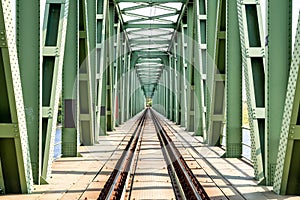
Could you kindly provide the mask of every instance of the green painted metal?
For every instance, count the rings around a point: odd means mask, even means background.
[[[97,1],[95,0],[92,1],[88,0],[86,2],[86,13],[87,17],[88,33],[87,31],[89,42],[89,55],[88,53],[89,58],[91,73],[91,81],[92,107],[92,111],[93,119],[96,120],[96,116],[97,88],[97,76],[96,57],[96,47],[97,39],[96,41],[97,33],[97,26],[96,22],[97,22],[96,18],[97,14]],[[98,136],[99,136],[96,130],[96,123],[93,123],[94,135],[94,142],[98,144]]]
[[[300,92],[300,75],[299,68],[300,64],[299,59],[300,53],[299,55],[300,42],[299,44],[300,34],[300,17],[298,21],[297,31],[295,40],[294,49],[289,76],[285,104],[284,109],[284,113],[281,128],[281,133],[278,153],[277,157],[277,161],[276,170],[274,176],[274,191],[279,194],[287,194],[300,195],[298,187],[300,183],[298,178],[299,176],[299,156],[300,114]]]
[[[159,4],[174,2],[180,2],[184,3],[187,1],[185,0],[154,0],[150,2],[153,3],[161,3]],[[135,1],[131,0],[117,0],[115,1],[119,3],[122,2],[134,2],[145,3],[149,3],[149,0],[133,0]]]
[[[207,32],[207,45],[206,66],[206,83],[205,90],[206,96],[205,100],[206,110],[206,135],[204,135],[204,142],[207,143],[208,141],[208,128],[210,124],[210,117],[209,119],[210,113],[211,101],[212,101],[211,97],[212,95],[211,91],[213,80],[213,69],[215,65],[213,58],[215,57],[215,44],[216,42],[215,35],[217,24],[217,16],[218,4],[218,0],[210,0],[208,1],[207,2],[207,26],[206,24]]]
[[[177,97],[178,107],[177,116],[177,120],[176,122],[179,126],[182,122],[182,114],[184,106],[182,104],[182,84],[183,86],[182,79],[182,69],[183,65],[181,63],[181,59],[182,59],[180,55],[182,50],[181,51],[182,41],[180,38],[180,35],[177,36],[176,53],[176,64],[177,68],[178,82]]]
[[[298,168],[299,112],[298,76],[299,63],[295,61],[299,55],[295,52],[295,60],[292,66],[290,85],[287,92],[287,100],[284,105],[289,68],[291,1],[268,1],[268,33],[267,54],[265,54],[260,5],[259,0],[221,0],[177,1],[182,3],[180,9],[165,4],[176,1],[156,0],[151,2],[144,0],[91,1],[87,0],[69,1],[48,0],[45,15],[45,22],[42,52],[43,60],[39,69],[39,32],[36,28],[39,23],[39,2],[31,2],[32,6],[22,1],[17,1],[17,40],[25,109],[19,108],[16,103],[19,96],[15,94],[13,78],[7,80],[7,73],[13,73],[8,66],[15,65],[11,61],[10,47],[1,44],[4,76],[5,83],[0,88],[8,90],[7,99],[3,98],[0,108],[4,111],[1,115],[5,121],[9,113],[14,122],[0,124],[0,148],[6,151],[0,151],[0,187],[5,187],[5,191],[28,192],[31,185],[31,172],[35,183],[46,181],[51,166],[53,142],[61,85],[62,70],[64,70],[63,83],[63,156],[76,156],[79,142],[76,134],[81,133],[82,144],[94,144],[100,134],[104,134],[144,109],[146,98],[152,98],[155,109],[188,130],[193,131],[211,145],[221,145],[224,123],[226,119],[226,157],[241,157],[241,110],[242,96],[241,71],[243,66],[245,76],[251,131],[253,164],[256,178],[262,183],[266,175],[266,184],[272,185],[277,163],[277,174],[273,188],[279,193],[298,193]],[[133,13],[138,9],[152,7],[170,12],[151,16]],[[18,129],[20,119],[28,127],[29,149],[23,150],[24,129]],[[11,186],[11,181],[1,177],[2,173],[9,174],[16,171],[19,186]],[[7,169],[8,157],[2,152],[11,152],[17,162],[8,164],[12,169]],[[136,3],[130,7],[120,9],[120,2]],[[124,21],[124,15],[137,18]],[[279,66],[265,68],[265,58],[268,58],[268,66]],[[26,113],[27,118],[20,116],[19,110]],[[17,130],[21,135],[9,136]],[[27,77],[35,81],[33,87]],[[37,47],[28,51],[28,45]],[[32,97],[42,97],[40,102]],[[177,17],[176,22],[167,18]],[[31,165],[27,163],[31,154]],[[78,107],[72,108],[78,100]],[[8,6],[10,1],[1,3]],[[95,51],[95,56],[87,57]],[[267,80],[265,88],[265,69]],[[279,11],[284,14],[277,17]],[[278,149],[279,139],[282,145]],[[67,51],[64,56],[65,43]],[[33,18],[37,20],[31,24]],[[154,21],[148,24],[149,19]]]
[[[164,86],[163,84],[164,88],[164,116],[167,116],[168,112],[169,97],[168,92],[168,84],[169,80],[167,74],[168,72],[166,68],[164,68]]]
[[[44,182],[50,177],[52,164],[53,160],[54,144],[57,123],[58,109],[62,86],[62,76],[65,47],[68,13],[69,5],[69,1],[60,2],[48,0],[46,3],[43,32],[43,36],[42,57],[43,55],[41,74],[41,98],[42,105],[41,109],[42,113],[40,116],[40,126],[42,162],[42,166],[41,181]]]
[[[251,146],[252,158],[254,166],[254,173],[255,177],[259,182],[263,183],[265,176],[265,170],[263,166],[264,158],[264,153],[265,135],[264,134],[265,120],[265,55],[263,31],[262,27],[261,12],[259,1],[256,3],[238,0],[238,9],[240,33],[242,56],[242,62],[244,71],[246,91],[249,122],[251,134]]]
[[[108,0],[97,0],[97,13],[96,17],[97,25],[97,31],[96,58],[97,74],[96,79],[98,87],[97,91],[97,95],[96,118],[96,135],[106,135],[106,123],[105,119],[106,113],[106,78],[105,71],[107,64],[107,54],[106,41],[108,33],[107,28],[107,22]]]
[[[226,50],[225,46],[226,40],[226,0],[219,0],[218,2],[217,19],[217,23],[215,31],[215,44],[213,61],[213,65],[209,66],[213,68],[209,72],[209,76],[212,77],[212,81],[208,86],[210,93],[211,97],[208,97],[211,99],[209,104],[210,104],[209,108],[210,110],[207,116],[209,121],[208,128],[208,145],[215,145],[219,146],[222,142],[222,137],[224,125],[224,119],[225,105],[224,107],[225,99],[225,76],[226,72],[225,65],[225,54]]]
[[[280,138],[280,131],[282,119],[284,111],[285,97],[288,79],[291,60],[291,43],[292,5],[292,0],[284,1],[272,1],[268,0],[267,3],[268,10],[267,17],[267,43],[266,50],[267,54],[266,83],[267,92],[266,93],[266,108],[265,145],[265,167],[266,185],[273,185],[273,180],[274,178],[277,160],[278,147]]]
[[[195,13],[195,18],[196,18],[194,26],[195,26],[195,42],[197,42],[197,45],[194,51],[195,51],[195,76],[194,80],[195,82],[195,93],[196,97],[195,108],[195,113],[197,114],[195,119],[196,125],[195,134],[203,137],[204,141],[207,139],[206,132],[206,107],[205,103],[206,95],[205,91],[206,77],[206,58],[207,50],[206,39],[207,11],[206,5],[207,5],[206,0],[202,0],[200,1],[195,1],[195,7],[194,5]]]
[[[126,106],[127,110],[126,115],[126,119],[127,121],[130,117],[130,96],[131,92],[130,88],[131,84],[130,85],[131,81],[131,58],[132,54],[130,52],[127,56],[128,59],[125,60],[128,60],[127,65],[127,75],[126,82],[127,80],[126,92],[127,90],[126,97]]]
[[[114,111],[113,100],[114,102],[113,95],[113,83],[114,85],[113,74],[115,57],[114,50],[114,41],[115,35],[116,35],[114,30],[115,18],[115,8],[113,3],[109,3],[108,18],[108,24],[109,38],[107,42],[108,44],[108,51],[109,49],[108,56],[108,63],[107,67],[105,71],[106,71],[106,127],[107,131],[113,131],[114,129]]]
[[[126,106],[127,94],[128,90],[127,89],[127,57],[128,50],[127,47],[127,43],[123,41],[123,51],[121,55],[122,56],[121,69],[121,77],[120,102],[120,110],[121,114],[120,115],[121,119],[121,123],[125,122],[127,120],[126,118],[126,114],[128,111],[128,107]]]
[[[148,40],[144,39],[146,40],[134,40],[130,41],[131,46],[133,47],[137,45],[142,45],[157,44],[167,44],[171,41],[167,40],[154,40],[150,39]]]
[[[114,104],[114,112],[115,126],[119,126],[120,120],[119,116],[120,116],[119,108],[120,100],[120,82],[121,82],[120,78],[121,62],[121,50],[122,46],[121,35],[120,31],[121,27],[120,21],[119,20],[117,24],[115,24],[115,33],[116,33],[115,37],[116,41],[115,42],[115,54],[114,73],[114,84],[113,88],[114,98],[113,102]]]
[[[63,117],[62,140],[62,157],[77,157],[79,143],[78,139],[79,129],[78,131],[79,123],[79,115],[78,100],[78,95],[79,66],[78,54],[79,50],[78,47],[79,35],[77,30],[79,29],[78,25],[79,5],[79,1],[70,1],[69,4],[69,12],[67,29],[66,38],[66,44],[65,48],[68,50],[65,53],[63,71],[62,95],[63,105]]]
[[[82,144],[86,145],[90,145],[94,144],[95,140],[94,135],[93,100],[92,91],[92,78],[90,60],[89,54],[90,50],[89,43],[89,32],[87,18],[87,0],[79,0],[79,113],[79,125],[80,139]]]
[[[242,69],[241,46],[240,41],[236,38],[240,38],[239,31],[238,13],[236,0],[227,0],[226,3],[226,28],[227,32],[226,37],[226,81],[225,85],[226,91],[226,157],[240,158],[242,154]]]
[[[164,19],[163,18],[174,16],[175,16],[180,13],[180,12],[176,10],[172,13],[162,14],[161,15],[151,16],[138,15],[133,13],[123,11],[122,13],[128,16],[137,17],[139,17],[139,19],[130,20],[125,23],[129,24],[140,22],[143,22],[147,20],[153,20],[159,22],[172,23],[172,21]]]
[[[172,63],[172,55],[169,55],[169,59],[168,72],[168,80],[169,80],[167,84],[168,84],[169,93],[168,95],[169,101],[167,102],[168,110],[168,114],[167,118],[172,120],[173,108],[173,104],[174,98],[173,100],[174,90],[173,86],[174,84],[174,77],[172,76],[173,72]]]
[[[28,140],[23,95],[21,83],[17,51],[15,44],[15,32],[13,28],[14,24],[12,18],[11,5],[11,1],[1,1],[0,8],[0,34],[2,39],[0,45],[1,50],[0,57],[0,89],[1,93],[0,104],[0,150],[1,170],[1,174],[4,175],[1,181],[1,184],[6,193],[27,193],[31,192],[33,182],[32,179],[32,174]]]
[[[186,33],[187,25],[181,22],[181,34],[180,36],[181,44],[179,45],[180,51],[178,51],[180,59],[180,66],[181,86],[181,120],[180,125],[186,128],[187,128],[187,84],[187,61],[185,60],[187,51],[187,45],[186,36],[185,38]]]
[[[27,131],[27,135],[29,144],[29,150],[31,161],[31,166],[34,184],[39,184],[39,178],[41,174],[41,159],[39,151],[40,147],[39,146],[40,142],[39,129],[40,101],[39,103],[40,95],[39,84],[40,74],[40,40],[37,38],[40,38],[40,0],[32,0],[28,1],[16,0],[16,22],[17,20],[16,38],[19,63],[25,110]],[[28,48],[29,46],[33,48]]]
[[[176,28],[176,24],[175,23],[169,24],[134,24],[124,23],[124,28],[135,28],[148,29],[152,29],[167,28],[175,29]]]
[[[177,59],[178,61],[177,48],[177,43],[174,43],[173,46],[173,59],[175,83],[174,86],[174,109],[173,113],[174,117],[174,122],[176,122],[176,124],[179,124],[179,113],[180,107],[179,103],[180,101],[178,95],[180,90],[179,87],[179,80],[180,76],[178,74]]]
[[[184,35],[186,42],[187,46],[186,47],[186,54],[184,58],[186,60],[187,70],[187,77],[186,75],[187,81],[186,101],[187,103],[187,121],[186,125],[187,131],[191,132],[195,130],[195,98],[195,79],[194,48],[198,47],[194,47],[195,43],[194,36],[194,14],[195,10],[194,9],[194,5],[190,2],[187,6],[187,26],[186,35]]]

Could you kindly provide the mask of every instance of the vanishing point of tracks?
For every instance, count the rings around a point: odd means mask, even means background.
[[[98,198],[99,200],[108,199],[130,199],[135,186],[133,183],[135,176],[135,172],[139,165],[139,155],[143,147],[143,133],[147,131],[147,124],[152,128],[149,136],[151,137],[152,143],[160,143],[160,151],[156,151],[158,156],[162,154],[164,159],[164,163],[167,168],[167,170],[174,194],[176,199],[210,199],[190,169],[169,135],[171,134],[169,129],[164,128],[164,124],[160,120],[150,108],[149,108],[144,111],[141,117],[140,117],[134,132],[110,176],[100,194]],[[159,141],[154,141],[153,133],[152,129],[156,131],[156,137]]]

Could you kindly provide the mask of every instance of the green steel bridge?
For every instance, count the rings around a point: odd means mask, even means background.
[[[1,193],[30,193],[34,184],[45,184],[50,176],[53,159],[54,139],[58,121],[62,121],[62,157],[77,157],[79,145],[93,145],[98,142],[98,136],[106,134],[144,109],[146,104],[152,104],[153,108],[194,134],[202,137],[205,144],[212,146],[224,146],[225,150],[224,158],[240,158],[242,154],[242,116],[247,110],[251,140],[251,157],[255,173],[254,177],[261,185],[272,186],[275,193],[300,195],[300,46],[300,22],[298,22],[296,34],[292,37],[292,0],[73,0],[46,0],[45,5],[39,0],[1,0],[0,9],[0,187]],[[266,3],[266,19],[262,17],[262,2]]]

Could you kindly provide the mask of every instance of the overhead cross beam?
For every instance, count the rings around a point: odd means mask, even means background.
[[[184,3],[187,1],[185,0],[153,0],[152,3],[163,3],[178,2]],[[136,3],[140,2],[143,3],[147,3],[150,1],[148,0],[135,0],[137,1],[129,0],[116,0],[116,3],[125,2],[132,2]]]
[[[124,23],[124,28],[135,28],[150,29],[155,29],[166,28],[170,28],[174,29],[176,28],[176,24],[175,23],[165,24],[138,24]]]

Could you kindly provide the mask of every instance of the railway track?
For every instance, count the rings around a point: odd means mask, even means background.
[[[137,184],[133,184],[135,179],[135,174],[140,162],[141,158],[140,152],[143,152],[142,145],[146,142],[143,142],[143,133],[146,125],[151,126],[147,133],[152,140],[152,146],[147,147],[154,148],[156,143],[160,145],[159,150],[155,152],[158,158],[161,154],[162,161],[167,168],[164,175],[167,176],[167,182],[171,183],[170,190],[173,190],[173,196],[177,199],[210,199],[194,175],[177,148],[169,135],[170,133],[170,129],[166,129],[162,124],[160,120],[150,108],[149,108],[144,111],[139,120],[138,124],[125,149],[101,192],[98,198],[99,200],[110,199],[132,199]],[[150,176],[153,172],[149,172]],[[155,195],[161,195],[160,193]]]

